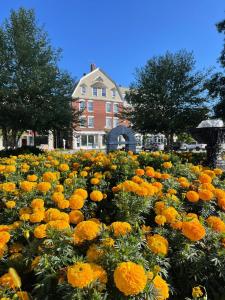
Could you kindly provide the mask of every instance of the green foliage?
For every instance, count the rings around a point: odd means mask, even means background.
[[[185,51],[180,51],[174,54],[168,52],[164,55],[152,58],[148,60],[145,66],[137,70],[135,82],[131,85],[130,90],[127,94],[126,99],[133,107],[125,112],[125,116],[131,121],[135,130],[142,133],[162,133],[166,135],[168,145],[172,140],[173,134],[179,134],[187,130],[191,127],[195,127],[202,120],[206,118],[208,111],[206,104],[207,99],[204,93],[205,89],[204,84],[207,75],[200,72],[195,72],[195,62],[192,54]]]

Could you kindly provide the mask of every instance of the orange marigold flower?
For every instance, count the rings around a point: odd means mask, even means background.
[[[204,190],[199,190],[199,198],[204,201],[210,201],[213,197],[213,193],[209,190],[202,189]]]
[[[143,176],[145,173],[146,172],[142,169],[136,169],[135,172],[135,174],[139,176]]]
[[[23,191],[27,192],[31,192],[34,188],[35,187],[35,183],[28,181],[24,181],[20,182],[20,187]]]
[[[33,182],[37,181],[38,177],[34,174],[30,175],[27,175],[27,180]]]
[[[174,207],[170,206],[172,207],[170,207],[163,209],[161,214],[165,217],[167,222],[170,223],[176,222],[175,221],[176,219],[179,215],[177,211]]]
[[[205,237],[206,232],[204,227],[202,226],[198,220],[194,219],[195,220],[184,222],[182,224],[182,231],[183,235],[192,241],[198,241]]]
[[[68,267],[67,274],[67,279],[69,284],[76,288],[83,288],[89,285],[94,279],[94,273],[90,264],[88,263],[84,263],[78,262],[72,266]]]
[[[36,208],[40,209],[44,207],[44,200],[40,198],[36,198],[32,200],[31,205],[32,208]]]
[[[46,233],[47,225],[45,224],[44,224],[37,226],[36,228],[35,226],[34,232],[34,236],[39,239],[45,238],[46,237]]]
[[[37,184],[37,190],[44,193],[48,192],[51,188],[51,184],[48,182],[41,182]]]
[[[164,225],[166,221],[166,217],[162,215],[157,215],[155,218],[155,222],[159,225],[164,226]]]
[[[100,266],[96,264],[92,263],[90,264],[93,272],[93,279],[94,281],[98,280],[100,283],[105,284],[106,284],[108,280],[107,278],[107,274],[105,270]]]
[[[110,227],[112,228],[114,235],[114,236],[118,237],[116,236],[124,235],[128,234],[132,229],[131,225],[129,223],[125,222],[113,222]]]
[[[69,207],[70,206],[70,202],[67,200],[61,200],[60,202],[59,200],[57,204],[60,209],[65,209]]]
[[[157,290],[159,294],[160,295],[157,295],[156,299],[159,300],[165,300],[169,298],[169,288],[167,283],[166,282],[161,276],[158,275],[157,274],[153,280],[153,284],[154,286]]]
[[[212,182],[212,178],[208,175],[206,173],[202,173],[199,177],[198,180],[202,183],[211,183]]]
[[[199,200],[199,194],[197,192],[193,191],[188,191],[186,194],[186,198],[187,198],[189,202],[198,202]]]
[[[84,205],[85,200],[80,196],[77,194],[72,195],[69,199],[69,205],[71,209],[81,209]]]
[[[148,246],[152,252],[156,254],[167,255],[168,251],[168,243],[167,239],[166,239],[162,236],[158,234],[153,234],[155,235],[148,235],[146,239],[147,239],[147,242]]]
[[[105,252],[101,249],[99,249],[99,248],[96,244],[92,244],[88,249],[86,255],[88,261],[91,262],[95,262],[99,260],[102,256],[104,253]]]
[[[16,187],[15,183],[11,182],[6,182],[2,184],[2,190],[6,192],[11,192],[15,191]]]
[[[225,198],[219,198],[217,202],[219,207],[223,210],[225,210]]]
[[[59,167],[58,167],[61,172],[65,172],[69,170],[69,166],[66,164],[60,164]]]
[[[82,221],[76,226],[74,232],[73,237],[75,244],[78,244],[83,242],[87,240],[89,241],[94,239],[99,235],[100,231],[100,225],[92,221]]]
[[[98,202],[102,200],[103,199],[103,195],[101,191],[95,190],[96,191],[92,191],[90,194],[90,199],[95,202]]]
[[[142,266],[132,262],[121,262],[117,267],[114,272],[114,281],[116,286],[125,296],[136,295],[137,295],[143,291],[147,283],[147,276],[143,267]]]
[[[56,220],[48,222],[47,227],[50,227],[60,231],[63,230],[69,229],[70,227],[69,223],[64,220]]]
[[[99,179],[94,177],[95,178],[92,178],[90,182],[92,183],[90,184],[97,185],[101,182],[100,181]]]
[[[75,224],[77,224],[83,221],[84,220],[84,216],[82,212],[78,210],[73,210],[69,213],[70,223]]]
[[[65,198],[64,194],[61,192],[54,192],[51,197],[52,200],[56,203],[57,203],[64,200]]]
[[[213,216],[209,216],[206,220],[206,221],[211,228],[212,226],[212,229],[218,232],[225,233],[225,224],[219,217]]]
[[[81,196],[82,198],[86,200],[88,196],[88,194],[86,190],[81,188],[79,188],[75,190],[73,194]]]
[[[10,239],[10,234],[6,231],[0,231],[0,245],[5,245]]]

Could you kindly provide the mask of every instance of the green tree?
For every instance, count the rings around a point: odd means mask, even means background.
[[[0,30],[0,114],[0,125],[7,145],[16,145],[19,137],[24,130],[33,130],[33,132],[46,132],[50,130],[69,130],[78,123],[79,112],[71,109],[71,93],[73,86],[73,80],[68,73],[59,69],[58,62],[60,58],[61,49],[53,49],[44,30],[37,25],[34,10],[21,8],[17,11],[11,11],[9,19],[5,21]],[[8,138],[10,133],[12,138],[10,144]]]
[[[215,114],[215,116],[224,120],[225,122],[225,78],[224,74],[225,68],[225,41],[223,47],[219,60],[221,65],[223,69],[223,72],[218,72],[214,74],[208,82],[206,86],[207,86],[209,93],[209,95],[213,98],[217,100],[217,103],[214,108]],[[224,20],[216,25],[219,32],[220,34],[221,32],[224,36],[224,42],[225,40],[225,18]]]
[[[136,74],[135,82],[131,85],[130,90],[127,94],[126,98],[131,107],[124,112],[124,116],[130,121],[135,130],[143,134],[150,133],[161,133],[165,134],[169,148],[172,144],[174,135],[186,131],[191,127],[195,126],[206,117],[208,110],[205,104],[206,100],[204,82],[207,75],[200,72],[195,72],[195,62],[192,54],[183,50],[175,54],[167,52],[165,55],[151,58],[144,67],[137,69]]]

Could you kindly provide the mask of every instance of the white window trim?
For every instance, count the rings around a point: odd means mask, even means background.
[[[119,103],[114,103],[113,106],[113,112],[115,113],[119,113]],[[117,112],[115,109],[116,105],[117,107]]]
[[[81,108],[81,103],[82,101],[85,105],[84,109],[86,109],[86,101],[84,99],[80,99],[82,100],[79,100],[79,110],[83,110]]]
[[[80,116],[80,119],[84,119],[86,121],[84,123],[86,124],[82,125],[80,123],[80,128],[86,128],[87,126],[87,120],[85,116]]]
[[[107,90],[104,86],[101,90],[101,95],[102,97],[106,97],[107,95]],[[103,95],[103,88],[105,91],[105,95]]]
[[[112,95],[112,98],[115,98],[116,96],[116,89],[112,89],[111,91]]]
[[[110,102],[106,102],[105,107],[105,112],[108,113],[112,113],[112,103]],[[107,111],[107,104],[110,104],[110,111]]]
[[[106,117],[105,124],[105,128],[108,129],[112,129],[113,125],[112,117]],[[111,121],[111,127],[107,127],[107,119],[110,119]]]
[[[88,125],[87,123],[88,127],[89,128],[94,128],[94,116],[88,116]],[[92,119],[93,119],[93,126],[89,126],[89,120]]]
[[[88,100],[87,103],[87,111],[89,112],[93,112],[94,110],[94,108],[92,104],[93,109],[91,110],[89,110],[89,108],[88,104],[91,103],[93,104],[93,101],[92,100]]]
[[[96,87],[92,87],[92,96],[97,97],[98,96],[98,88]],[[96,89],[97,93],[95,96],[94,94],[94,89]]]
[[[86,94],[87,88],[85,85],[83,85],[79,88],[81,88],[81,94],[84,95]],[[83,89],[84,87],[85,91],[83,93]]]
[[[119,124],[119,118],[118,117],[114,117],[113,120],[113,128],[117,127]],[[117,121],[117,125],[115,125],[115,121]]]

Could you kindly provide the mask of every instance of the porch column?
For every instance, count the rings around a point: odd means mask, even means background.
[[[48,138],[48,148],[49,150],[53,150],[54,148],[54,137],[52,131],[49,131]]]

